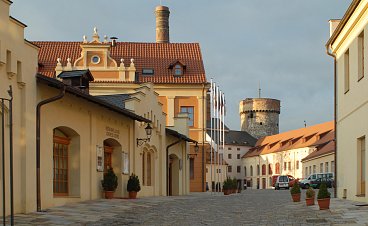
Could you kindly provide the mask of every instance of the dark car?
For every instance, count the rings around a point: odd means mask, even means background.
[[[319,189],[322,182],[325,182],[328,188],[332,188],[332,187],[334,183],[333,179],[329,178],[318,178],[318,179],[311,181],[311,182],[310,186],[316,189]]]

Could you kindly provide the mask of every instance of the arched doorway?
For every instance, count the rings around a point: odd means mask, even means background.
[[[179,172],[180,168],[179,163],[179,159],[175,154],[171,154],[170,156],[169,154],[169,196],[178,195],[179,195],[179,184],[180,180],[179,179]]]
[[[109,139],[104,140],[103,144],[104,146],[104,173],[106,173],[108,169],[113,168],[114,172],[114,173],[118,175],[118,186],[115,192],[114,196],[117,197],[121,197],[123,194],[123,188],[121,175],[122,167],[122,161],[121,163],[122,155],[122,151],[121,144],[116,140],[111,138],[107,138]]]

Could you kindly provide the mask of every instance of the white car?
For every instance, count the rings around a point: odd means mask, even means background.
[[[279,190],[279,189],[283,188],[288,190],[289,188],[289,177],[285,175],[280,175],[279,177],[278,175],[275,185],[275,190]]]

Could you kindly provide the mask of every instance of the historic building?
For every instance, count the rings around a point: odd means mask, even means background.
[[[65,62],[57,59],[54,66],[42,57],[52,57],[52,52],[47,52],[44,43],[32,43],[24,40],[24,24],[9,16],[10,0],[0,0],[0,72],[0,98],[9,98],[9,84],[12,88],[13,106],[12,112],[9,103],[5,101],[4,108],[0,100],[0,128],[4,128],[4,139],[0,140],[0,150],[6,155],[1,160],[1,173],[1,180],[6,184],[6,215],[10,214],[10,178],[13,178],[13,207],[14,213],[30,212],[69,203],[101,198],[103,193],[101,185],[101,179],[108,168],[112,168],[118,177],[118,187],[114,196],[120,198],[127,197],[126,186],[129,174],[136,173],[140,179],[142,189],[137,196],[182,195],[189,193],[189,162],[190,156],[188,143],[198,143],[189,137],[189,124],[193,117],[190,112],[178,113],[167,127],[167,115],[159,96],[151,81],[135,83],[126,94],[105,92],[98,95],[91,95],[91,85],[100,74],[95,71],[97,67],[73,67],[70,60],[66,59],[66,66],[61,65]],[[114,63],[107,53],[110,45],[93,42],[86,44],[86,57],[90,57],[91,62],[104,65],[100,70]],[[132,62],[123,77],[129,79],[134,63]],[[152,134],[147,134],[145,130],[150,125]],[[13,165],[13,175],[10,174],[11,161]],[[69,52],[64,49],[59,51],[67,55]],[[52,73],[46,70],[50,67],[54,68]],[[84,64],[86,59],[82,57],[80,61]]]
[[[279,133],[279,123],[280,105],[280,101],[275,99],[265,98],[247,98],[241,101],[239,105],[239,111],[241,119],[241,131],[245,131],[254,137],[259,138],[266,136],[274,135]]]
[[[313,158],[312,154],[320,149],[323,151],[318,153],[327,153],[321,148],[333,141],[334,131],[334,126],[333,122],[325,122],[327,123],[320,124],[265,137],[258,140],[254,148],[251,148],[242,158],[245,171],[245,178],[247,181],[249,187],[263,189],[272,187],[272,175],[290,175],[296,178],[302,178],[309,174],[317,171],[317,166],[320,167],[322,162],[329,162],[332,166],[334,163],[330,161],[330,158],[327,160],[320,155],[318,159],[316,154]],[[302,162],[304,160],[307,167],[311,164],[314,165],[312,172],[309,167],[307,172]],[[306,161],[309,160],[316,159],[318,160],[315,162]],[[330,170],[333,172],[334,168],[327,168]],[[329,149],[329,154],[331,153]]]
[[[190,191],[204,191],[205,185],[204,161],[205,145],[204,136],[206,125],[205,119],[206,111],[206,98],[208,86],[206,79],[199,43],[170,43],[168,22],[169,10],[166,6],[157,6],[156,11],[156,43],[146,43],[118,42],[114,39],[110,40],[105,36],[101,39],[95,27],[91,39],[86,36],[79,42],[33,42],[40,47],[39,62],[39,73],[52,77],[64,71],[89,69],[95,79],[90,85],[90,94],[97,95],[130,94],[139,87],[141,83],[150,82],[154,83],[154,89],[159,95],[159,100],[166,115],[166,126],[173,126],[175,117],[181,112],[187,113],[189,117],[189,135],[191,139],[198,141],[199,151],[195,152],[194,144],[190,146],[191,155],[190,160],[191,180]],[[153,117],[153,121],[158,120]]]
[[[367,189],[366,183],[368,178],[367,156],[366,152],[367,146],[366,138],[368,133],[368,121],[367,117],[368,111],[368,100],[367,61],[367,50],[366,46],[367,42],[368,18],[368,1],[364,0],[353,0],[342,19],[330,21],[330,37],[326,45],[327,54],[333,57],[334,61],[335,101],[336,144],[336,169],[337,197],[342,198],[346,198],[351,200],[368,202]]]

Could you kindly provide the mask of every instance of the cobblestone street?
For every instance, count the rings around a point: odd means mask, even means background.
[[[48,209],[45,213],[34,213],[23,215],[15,215],[15,225],[340,225],[368,225],[368,206],[357,206],[352,202],[344,200],[331,199],[331,210],[319,211],[317,205],[310,207],[305,207],[305,189],[303,193],[301,203],[292,203],[289,191],[259,190],[247,190],[239,194],[224,196],[219,194],[203,193],[196,193],[186,196],[140,198],[135,200],[121,199],[91,201]]]

